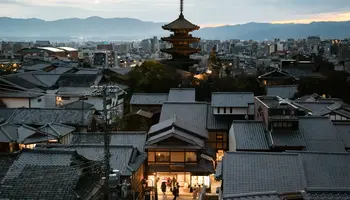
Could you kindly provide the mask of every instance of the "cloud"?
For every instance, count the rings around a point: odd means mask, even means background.
[[[218,24],[235,24],[251,22],[288,22],[293,20],[298,22],[305,21],[329,20],[336,21],[336,19],[347,19],[345,15],[350,8],[350,0],[251,0],[221,0],[217,1],[211,0],[185,0],[185,4],[184,13],[187,18],[194,23],[206,26],[212,26]],[[147,21],[166,22],[174,20],[179,15],[179,0],[0,0],[0,6],[2,9],[1,16],[32,18],[34,17],[49,20],[74,17],[85,18],[91,16],[99,16],[107,18],[120,17],[129,17],[136,18]]]

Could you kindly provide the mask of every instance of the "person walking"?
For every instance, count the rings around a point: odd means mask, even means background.
[[[167,185],[166,187],[166,182],[162,182],[161,186],[161,190],[163,194],[163,196],[166,200],[166,191]]]
[[[176,200],[178,196],[178,191],[179,191],[177,187],[178,186],[175,186],[172,191],[174,197],[173,200]]]
[[[197,185],[195,185],[192,190],[193,190],[193,194],[192,192],[193,198],[194,200],[197,199],[198,191],[198,189]]]

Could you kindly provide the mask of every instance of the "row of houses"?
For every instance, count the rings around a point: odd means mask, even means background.
[[[338,99],[327,99],[313,94],[293,101],[276,96],[264,96],[254,97],[253,93],[212,93],[212,103],[196,101],[195,89],[177,88],[171,90],[166,94],[133,94],[130,103],[132,116],[137,116],[142,131],[117,132],[110,135],[111,157],[110,163],[112,168],[120,171],[123,179],[130,182],[134,191],[142,194],[142,181],[144,177],[149,187],[160,187],[160,181],[174,177],[180,184],[182,193],[189,193],[191,186],[200,184],[208,186],[208,192],[215,193],[218,186],[221,199],[243,199],[249,197],[264,199],[282,199],[286,196],[300,195],[304,198],[311,195],[342,195],[339,199],[346,199],[350,185],[348,180],[349,168],[348,152],[350,148],[350,127],[349,106]],[[95,132],[94,126],[98,126],[95,110],[76,109],[76,114],[70,113],[75,109],[52,109],[56,112],[67,112],[60,114],[48,111],[44,114],[43,109],[26,108],[0,112],[4,124],[0,131],[0,138],[8,138],[3,143],[24,144],[32,144],[32,146],[24,146],[20,152],[2,173],[6,175],[15,164],[25,155],[44,154],[52,160],[59,159],[63,153],[76,156],[80,159],[76,167],[90,165],[85,163],[95,163],[86,171],[95,172],[101,178],[99,163],[103,158],[103,134]],[[1,178],[4,182],[0,189],[0,196],[10,199],[9,188],[15,186],[17,181],[26,179],[32,181],[34,177],[19,176],[19,171],[13,181],[6,182],[7,178]],[[58,166],[65,170],[63,164],[50,163],[46,164],[33,159],[22,168],[34,166],[44,174],[47,166]],[[66,195],[79,194],[79,188],[82,184],[73,180],[69,187],[72,192]],[[96,178],[85,190],[97,192],[100,179]],[[44,184],[52,186],[46,193],[53,193],[63,187],[52,182]],[[79,176],[70,176],[75,180],[84,180],[84,166]],[[8,135],[11,131],[15,138],[10,142]],[[65,135],[65,137],[50,137],[54,135]],[[87,197],[94,195],[86,191]],[[326,155],[327,159],[317,159]],[[54,196],[50,198],[61,199]],[[292,182],[295,186],[288,184]]]

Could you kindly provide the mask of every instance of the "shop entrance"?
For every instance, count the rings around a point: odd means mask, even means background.
[[[172,187],[172,181],[174,177],[176,181],[177,182],[178,182],[180,186],[179,192],[181,197],[181,195],[183,195],[188,196],[186,195],[191,195],[190,191],[190,187],[202,185],[205,185],[209,189],[211,185],[210,176],[199,176],[191,175],[191,173],[187,172],[158,172],[148,176],[149,183],[150,186],[156,186],[158,190],[158,194],[162,194],[161,187],[162,182],[166,182],[167,186],[166,192],[167,196],[172,195],[172,193],[170,190]]]

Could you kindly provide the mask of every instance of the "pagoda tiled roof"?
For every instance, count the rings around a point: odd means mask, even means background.
[[[180,14],[179,18],[172,22],[166,25],[162,26],[163,29],[168,30],[178,30],[185,29],[194,30],[198,30],[200,27],[196,25],[193,24],[184,18],[183,14]]]

